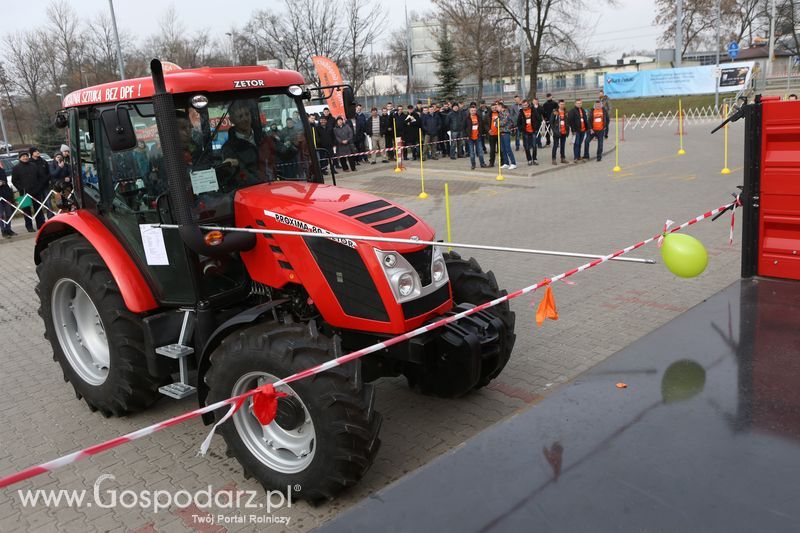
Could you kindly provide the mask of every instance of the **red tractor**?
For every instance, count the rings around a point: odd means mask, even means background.
[[[433,241],[433,229],[407,209],[372,195],[324,183],[321,165],[331,155],[315,147],[303,103],[313,95],[297,72],[259,67],[204,68],[163,73],[160,62],[151,62],[152,78],[129,79],[69,93],[55,121],[67,130],[73,161],[74,203],[40,230],[35,249],[41,315],[57,362],[79,398],[107,417],[146,409],[162,395],[180,399],[196,393],[200,405],[208,405],[347,353],[408,331],[443,316],[503,295],[492,273],[439,247],[271,234],[267,230],[297,230]],[[506,365],[514,344],[514,315],[505,303],[310,379],[284,386],[275,421],[262,427],[247,404],[220,428],[229,452],[269,490],[301,485],[300,496],[310,500],[329,499],[364,476],[378,451],[381,416],[375,410],[373,380],[383,376],[405,376],[411,386],[425,394],[456,397],[488,384]],[[260,229],[258,233],[207,231],[209,225]],[[342,92],[349,115],[352,111],[352,93],[347,86],[315,89]],[[180,229],[163,229],[157,224],[170,224]]]

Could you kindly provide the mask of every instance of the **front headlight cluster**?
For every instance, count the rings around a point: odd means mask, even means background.
[[[430,278],[431,282],[423,286],[418,273],[403,255],[394,251],[375,250],[381,265],[398,303],[402,303],[430,293],[444,285],[448,279],[446,267],[442,253],[438,247],[433,247],[430,266]]]

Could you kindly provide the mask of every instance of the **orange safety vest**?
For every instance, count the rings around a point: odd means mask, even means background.
[[[593,109],[593,118],[592,129],[595,131],[602,131],[605,129],[604,114],[602,109]]]
[[[559,130],[561,135],[566,135],[567,131],[565,119],[565,112],[563,111],[559,111],[559,122],[560,126]]]
[[[492,112],[491,119],[490,135],[495,136],[499,135],[498,134],[498,113],[496,112]]]
[[[525,130],[528,134],[533,132],[533,127],[531,117],[531,110],[529,107],[528,109],[524,109],[523,111],[525,118]]]
[[[479,120],[477,115],[470,115],[471,123],[470,139],[477,140],[479,135]]]
[[[581,109],[579,109],[580,125],[580,129],[581,133],[586,131],[586,126],[584,118],[584,114]]]

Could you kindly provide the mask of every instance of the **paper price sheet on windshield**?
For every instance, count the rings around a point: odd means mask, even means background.
[[[162,228],[149,224],[140,224],[140,231],[147,264],[151,266],[168,266],[169,262],[163,234]]]

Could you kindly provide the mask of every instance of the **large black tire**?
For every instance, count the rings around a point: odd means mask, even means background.
[[[380,445],[378,435],[382,418],[374,409],[374,387],[361,381],[360,362],[356,361],[342,367],[336,367],[313,377],[291,383],[290,387],[304,405],[315,435],[312,459],[297,472],[284,472],[274,469],[251,451],[237,428],[255,420],[245,404],[233,418],[218,428],[228,447],[228,454],[236,458],[243,468],[246,477],[254,476],[266,490],[286,490],[294,486],[292,496],[314,502],[330,500],[344,489],[357,483],[371,466]],[[337,351],[334,341],[320,334],[313,321],[309,323],[278,324],[271,322],[250,326],[227,337],[211,355],[211,366],[205,377],[209,390],[208,404],[231,397],[237,382],[252,373],[265,373],[281,378],[335,358]],[[286,399],[279,400],[278,416],[271,424],[278,424]],[[220,408],[215,414],[218,421],[227,411]],[[253,446],[253,437],[244,436]],[[263,447],[267,453],[278,453]]]
[[[40,302],[39,314],[44,321],[46,338],[52,345],[54,359],[61,367],[64,379],[72,384],[78,399],[84,399],[92,411],[98,410],[105,416],[119,416],[145,409],[159,398],[157,380],[148,373],[144,351],[143,333],[140,318],[127,310],[119,289],[106,264],[88,241],[79,235],[70,235],[52,242],[41,253],[41,262],[37,267],[38,283],[36,289]],[[54,290],[58,284],[69,286],[70,282],[80,287],[89,298],[95,309],[108,346],[108,358],[107,375],[102,383],[89,383],[73,365],[65,352],[69,347],[63,347],[55,327],[61,327],[70,334],[76,334],[65,325],[55,325],[53,314]]]
[[[465,260],[456,252],[443,253],[455,304],[469,303],[474,305],[478,305],[505,295],[507,291],[499,289],[496,279],[492,271],[484,272],[476,260],[472,258]],[[484,361],[481,373],[481,377],[475,388],[480,388],[486,385],[493,379],[499,375],[507,363],[514,345],[516,336],[514,332],[515,322],[515,313],[511,311],[508,301],[491,307],[487,310],[501,319],[506,326],[506,350],[498,355],[493,364],[486,364],[490,361]]]

